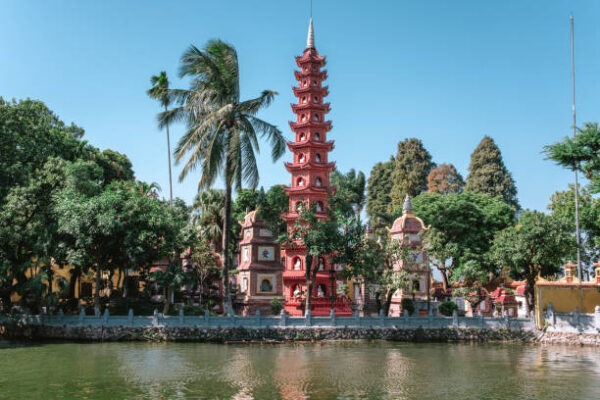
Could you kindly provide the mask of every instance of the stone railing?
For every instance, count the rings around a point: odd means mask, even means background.
[[[579,313],[576,307],[571,313],[563,312],[555,312],[552,303],[549,303],[544,316],[545,322],[545,327],[547,332],[573,333],[600,334],[600,306],[596,306],[594,314]]]
[[[21,316],[17,321],[24,324],[52,326],[155,327],[198,327],[215,328],[238,327],[252,328],[301,327],[351,327],[415,329],[468,328],[491,329],[509,328],[523,330],[530,330],[535,329],[534,321],[526,318],[510,318],[506,316],[498,318],[490,318],[481,316],[471,317],[459,317],[456,313],[451,317],[429,315],[424,317],[410,316],[406,313],[401,317],[388,317],[384,315],[361,317],[356,313],[350,317],[339,317],[332,311],[329,317],[316,317],[309,314],[304,317],[291,317],[283,312],[278,316],[262,316],[259,311],[253,316],[213,316],[206,312],[204,316],[187,316],[181,311],[178,316],[163,316],[156,309],[153,316],[135,316],[131,309],[128,316],[111,316],[107,309],[103,315],[88,316],[83,313],[76,315],[64,315],[61,311],[56,315]]]

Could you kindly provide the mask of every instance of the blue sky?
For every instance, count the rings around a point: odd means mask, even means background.
[[[600,120],[600,33],[598,1],[397,1],[314,0],[316,48],[328,58],[332,132],[336,145],[331,157],[342,171],[354,168],[368,173],[373,165],[395,153],[397,142],[408,137],[420,138],[437,163],[450,162],[466,177],[471,152],[485,134],[495,138],[516,181],[522,207],[544,210],[553,191],[565,189],[573,176],[543,158],[542,147],[569,134],[571,122],[569,39],[569,12],[575,14],[578,123]],[[210,38],[220,38],[235,45],[239,53],[243,98],[254,97],[267,88],[280,92],[274,104],[260,116],[280,127],[288,138],[292,137],[287,123],[292,117],[294,56],[301,54],[305,44],[310,2],[282,0],[158,1],[37,1],[3,0],[0,18],[0,96],[7,98],[34,98],[43,100],[64,120],[85,127],[87,140],[101,148],[111,148],[129,155],[138,179],[159,183],[168,196],[165,135],[155,127],[158,105],[146,96],[150,76],[166,69],[175,88],[187,85],[176,77],[180,55],[191,43],[202,47]],[[259,159],[262,187],[290,181],[282,163],[291,159],[290,153],[273,165],[265,142]],[[196,193],[198,173],[175,185],[175,194],[190,202]],[[183,130],[181,126],[172,127],[172,142],[176,141]]]

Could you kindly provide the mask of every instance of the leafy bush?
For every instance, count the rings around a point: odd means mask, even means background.
[[[445,316],[452,316],[454,310],[458,311],[458,307],[457,304],[452,301],[448,300],[443,302],[439,305],[438,309],[441,314]]]
[[[283,301],[281,298],[275,298],[271,300],[270,305],[270,310],[273,315],[279,315],[284,306]]]
[[[401,306],[404,313],[404,310],[408,311],[408,313],[411,317],[414,314],[415,310],[414,302],[410,299],[406,298],[401,300]]]

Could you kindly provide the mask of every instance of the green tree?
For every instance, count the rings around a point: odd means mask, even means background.
[[[589,277],[593,269],[593,264],[600,256],[600,200],[593,197],[589,189],[581,188],[579,196],[579,206],[580,226],[583,234],[581,247],[582,251],[582,261],[585,268],[585,273]],[[568,223],[573,236],[575,233],[575,204],[574,187],[570,184],[570,190],[555,192],[552,196],[548,208],[555,217],[564,219]],[[576,258],[576,251],[568,257],[574,261]]]
[[[600,128],[598,122],[589,122],[584,124],[584,128],[578,128],[578,133],[574,138],[566,137],[563,141],[555,143],[551,145],[545,146],[544,151],[548,158],[563,167],[582,172],[586,178],[591,181],[591,189],[594,194],[600,191]]]
[[[343,198],[343,203],[350,206],[350,210],[341,210],[339,211],[351,212],[360,215],[365,205],[366,199],[365,191],[366,181],[364,173],[360,171],[357,173],[354,169],[350,169],[350,171],[344,174],[336,170],[330,176],[330,181],[332,185],[336,187],[336,196]]]
[[[360,222],[360,217],[354,217],[344,222],[344,235],[341,239],[341,245],[335,256],[336,261],[345,265],[345,274],[357,284],[366,283],[373,287],[379,309],[387,316],[393,295],[399,290],[409,290],[414,274],[410,273],[405,269],[394,270],[394,266],[403,261],[404,265],[412,269],[417,265],[413,260],[411,248],[398,240],[383,240],[377,241],[367,238],[364,227]]]
[[[429,192],[444,194],[453,193],[461,193],[465,184],[461,175],[452,164],[441,164],[429,172],[427,186]]]
[[[412,200],[415,215],[419,216],[429,227],[424,235],[424,244],[428,252],[429,260],[441,272],[445,290],[453,282],[462,280],[483,273],[495,272],[497,266],[489,258],[488,252],[494,236],[496,232],[509,226],[513,221],[515,210],[498,198],[493,198],[486,195],[469,192],[458,194],[452,194],[443,195],[436,193],[423,193]],[[397,215],[402,212],[398,208]]]
[[[464,190],[475,193],[482,193],[494,197],[499,196],[508,204],[518,209],[517,190],[516,186],[511,174],[507,169],[502,158],[501,152],[492,138],[485,135],[471,155],[471,159],[469,167],[469,172]]]
[[[155,75],[151,77],[151,83],[152,87],[146,92],[152,98],[159,101],[165,112],[167,111],[171,101],[169,94],[169,81],[165,71],[161,71],[159,75]],[[173,203],[172,171],[171,170],[171,151],[169,129],[169,125],[167,121],[165,125],[167,141],[168,167],[170,202]]]
[[[85,151],[86,144],[80,140],[84,130],[72,124],[68,126],[56,116],[43,102],[35,100],[26,100],[7,102],[0,97],[0,159],[0,206],[4,201],[9,191],[16,186],[26,186],[28,182],[46,162],[51,157],[56,157],[68,160],[74,160]]]
[[[324,219],[318,218],[314,207],[303,210],[288,235],[281,238],[283,247],[291,249],[302,248],[305,254],[305,261],[304,266],[307,291],[305,301],[305,310],[310,310],[314,283],[318,269],[319,260],[323,257],[329,257],[330,264],[334,261],[332,257],[341,249],[343,238],[339,222],[333,212],[327,208],[328,218]]]
[[[216,251],[222,251],[223,226],[224,218],[225,193],[221,190],[211,189],[200,192],[196,197],[192,209],[191,221],[198,231],[201,237],[209,241]]]
[[[370,223],[375,231],[380,233],[380,236],[386,236],[385,226],[389,225],[388,208],[391,203],[391,192],[393,184],[392,175],[394,167],[394,159],[392,156],[389,161],[377,163],[372,169],[368,180],[367,191],[366,209],[370,219]]]
[[[498,264],[509,267],[515,277],[526,280],[527,305],[529,313],[534,310],[535,302],[534,290],[535,280],[538,275],[543,277],[560,272],[561,265],[572,251],[575,245],[568,222],[561,218],[546,215],[540,212],[526,210],[520,216],[516,225],[507,228],[497,233],[494,239],[491,251],[492,257]]]
[[[402,205],[407,194],[408,196],[414,197],[427,190],[427,177],[430,171],[435,167],[430,154],[424,147],[422,142],[418,139],[414,138],[410,138],[399,142],[392,175],[393,184],[390,196],[391,202],[388,207],[388,212],[392,212],[397,207]]]
[[[260,211],[265,223],[273,233],[276,238],[282,233],[286,231],[286,223],[282,218],[282,214],[288,211],[289,205],[289,200],[283,185],[273,185],[260,200]]]

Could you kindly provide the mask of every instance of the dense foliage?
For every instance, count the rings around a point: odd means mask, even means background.
[[[504,164],[501,153],[499,149],[492,138],[488,136],[484,137],[471,155],[471,159],[469,167],[469,172],[464,190],[476,193],[482,193],[494,197],[500,197],[508,204],[519,209],[516,186],[511,174]]]

